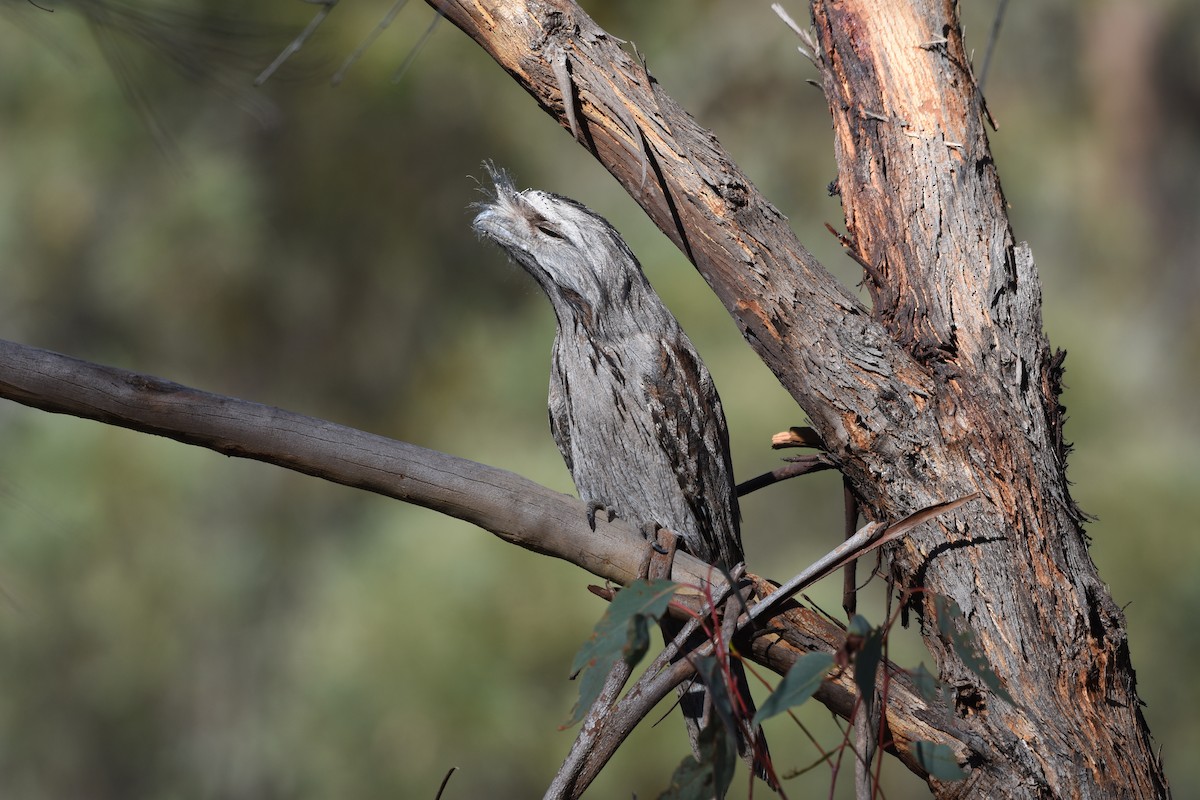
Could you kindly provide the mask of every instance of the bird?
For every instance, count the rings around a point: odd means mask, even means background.
[[[688,553],[726,572],[744,561],[739,510],[726,419],[714,381],[689,338],[646,278],[638,260],[618,232],[605,219],[571,198],[535,189],[517,191],[508,173],[487,164],[495,192],[481,204],[472,225],[479,236],[496,244],[531,275],[549,299],[556,317],[548,402],[551,433],[590,516],[601,507],[639,526],[661,526],[673,532]],[[695,751],[704,701],[703,688],[697,684],[680,701]],[[752,717],[753,708],[740,662],[729,664]],[[669,638],[680,629],[667,623],[663,632]],[[742,736],[739,748],[745,758],[751,749]],[[765,777],[761,762],[755,769]]]

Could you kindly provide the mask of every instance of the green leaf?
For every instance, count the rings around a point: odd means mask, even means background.
[[[853,636],[866,637],[870,635],[872,627],[867,619],[861,615],[855,614],[851,619],[847,628],[847,636]]]
[[[933,601],[940,633],[949,640],[955,652],[966,667],[970,670],[996,695],[1014,706],[1018,705],[1005,688],[987,660],[982,655],[975,641],[974,635],[964,618],[963,612],[953,599],[943,595],[933,595]]]
[[[863,701],[865,711],[869,714],[875,698],[875,686],[878,669],[881,662],[884,637],[884,630],[880,628],[871,631],[856,654],[854,664],[854,680]]]
[[[786,676],[762,704],[753,720],[753,727],[757,728],[762,722],[791,708],[802,704],[808,700],[820,686],[824,677],[835,661],[831,654],[823,652],[813,652],[800,657],[789,670]]]
[[[959,766],[953,750],[945,744],[937,744],[926,741],[915,741],[912,750],[917,761],[931,776],[943,780],[951,781],[960,780],[967,777],[968,773]]]
[[[712,722],[700,732],[698,744],[700,759],[690,755],[683,760],[675,770],[669,788],[659,795],[659,800],[712,800],[716,798],[724,798],[733,780],[737,759],[736,737],[721,724]]]
[[[581,721],[603,690],[607,677],[611,670],[613,664],[609,662],[607,670],[598,664],[590,666],[584,669],[580,676],[579,683],[579,695],[570,717],[567,721],[563,723],[562,728],[568,728]]]
[[[736,736],[737,726],[737,717],[721,663],[715,656],[709,656],[693,659],[700,680],[706,688],[712,705],[712,710],[715,720],[719,720],[724,727]]]
[[[916,668],[909,673],[918,692],[931,705],[947,702],[943,692],[943,687],[935,675],[928,671],[924,664],[920,663]]]
[[[665,580],[635,581],[618,592],[601,618],[597,623],[591,636],[578,651],[571,668],[572,677],[580,677],[580,694],[571,716],[563,727],[568,727],[580,721],[598,696],[611,669],[621,659],[632,667],[641,660],[649,646],[651,623],[662,617],[677,587],[675,583]]]

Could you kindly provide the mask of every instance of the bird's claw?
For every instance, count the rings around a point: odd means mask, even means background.
[[[653,522],[642,524],[640,531],[642,535],[650,545],[653,550],[661,555],[667,555],[669,550],[659,543],[658,538],[658,531],[662,530],[662,526]]]
[[[607,503],[603,501],[591,500],[587,502],[587,519],[589,526],[592,531],[596,531],[596,513],[600,510],[604,510],[606,514],[606,521],[611,522],[616,518],[617,514],[615,510],[609,507]]]

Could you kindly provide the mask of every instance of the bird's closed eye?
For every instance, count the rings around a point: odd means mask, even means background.
[[[567,238],[557,227],[551,223],[544,221],[536,223],[536,226],[540,232],[554,239],[562,240],[566,240]]]

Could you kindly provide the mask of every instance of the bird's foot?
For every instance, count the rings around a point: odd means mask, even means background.
[[[640,531],[644,539],[646,539],[652,549],[661,555],[667,555],[669,550],[658,541],[658,537],[659,531],[665,530],[662,526],[654,522],[647,522],[641,526]]]
[[[610,507],[605,501],[597,500],[589,500],[587,503],[587,520],[591,530],[595,532],[596,526],[596,515],[598,511],[603,510],[606,515],[606,522],[612,522],[617,516],[616,511]]]

